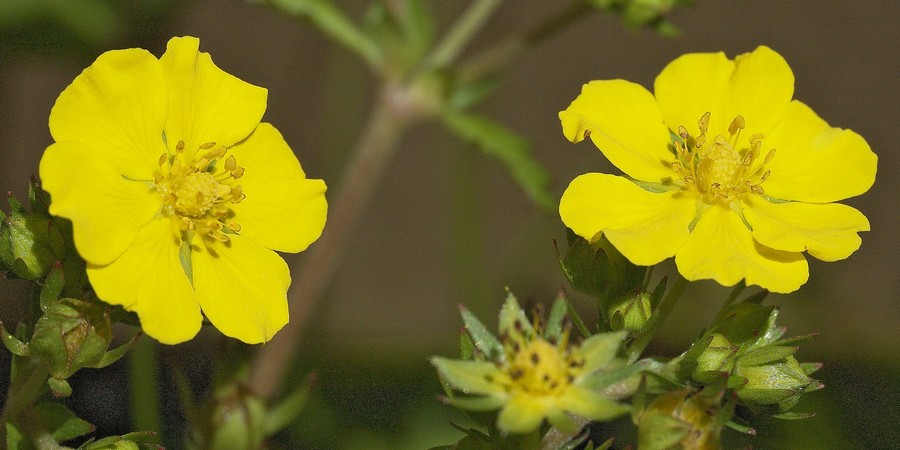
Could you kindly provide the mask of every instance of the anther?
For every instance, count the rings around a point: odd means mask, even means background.
[[[758,185],[753,185],[750,187],[751,191],[752,191],[757,194],[764,194],[764,191],[762,187]]]
[[[764,136],[762,133],[754,133],[754,134],[750,136],[749,141],[752,144],[756,144],[757,142],[761,142]]]
[[[238,179],[239,178],[243,175],[245,170],[244,167],[236,167],[235,169],[231,171],[231,175],[234,179]]]
[[[217,144],[214,142],[207,142],[199,146],[200,149],[207,150],[212,148]]]
[[[671,166],[675,171],[680,172],[684,169],[683,165],[679,162],[676,161],[671,163]]]
[[[234,155],[230,155],[226,160],[224,166],[225,170],[229,171],[230,172],[234,171],[237,166],[236,163],[236,159]]]
[[[181,152],[183,151],[185,147],[185,143],[183,140],[179,140],[176,145],[176,150],[177,152]]]
[[[762,176],[759,181],[759,183],[763,183],[770,175],[771,174],[771,170],[767,170]]]
[[[682,125],[680,125],[678,129],[678,133],[680,137],[684,140],[688,140],[689,134],[686,128]]]
[[[764,160],[764,163],[768,164],[774,157],[776,151],[773,147],[767,154]]]
[[[706,134],[702,134],[697,137],[695,146],[697,147],[695,148],[700,148],[704,145],[706,140]]]
[[[745,128],[745,120],[742,115],[737,115],[733,120],[728,129],[729,134],[733,135],[740,130]]]
[[[705,112],[698,122],[698,125],[702,135],[706,133],[708,129],[710,116],[710,112]]]
[[[161,166],[166,162],[168,155],[167,153],[162,153],[159,158],[158,161],[158,165]]]

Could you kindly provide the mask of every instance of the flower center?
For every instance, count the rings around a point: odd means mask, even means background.
[[[512,360],[509,374],[513,380],[513,389],[519,389],[534,394],[550,394],[569,385],[574,377],[570,372],[570,368],[566,356],[555,346],[542,339],[535,339],[517,353]]]
[[[775,150],[771,148],[761,164],[756,164],[761,152],[763,134],[752,134],[748,141],[750,147],[740,148],[743,142],[739,140],[742,131],[746,126],[744,117],[740,115],[735,117],[728,128],[728,138],[723,134],[718,134],[712,139],[708,139],[708,132],[710,113],[706,112],[698,121],[700,134],[695,137],[690,135],[684,126],[679,127],[678,134],[682,140],[675,140],[676,160],[671,166],[681,176],[682,188],[697,191],[707,203],[713,203],[720,200],[730,202],[747,193],[764,194],[761,184],[770,176],[771,170],[765,170],[765,166],[774,156]]]
[[[194,232],[222,242],[228,242],[228,234],[235,234],[240,231],[240,227],[234,220],[230,205],[238,203],[245,198],[241,185],[235,183],[243,174],[245,168],[237,166],[236,158],[232,155],[225,158],[227,151],[226,147],[218,147],[212,142],[201,145],[193,158],[186,157],[184,153],[184,141],[179,141],[175,149],[175,154],[164,153],[160,156],[159,163],[160,168],[156,171],[155,180],[157,190],[163,198],[163,214],[173,218],[183,232]]]

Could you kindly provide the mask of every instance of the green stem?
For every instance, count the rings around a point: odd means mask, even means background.
[[[157,439],[161,442],[162,424],[160,412],[159,387],[157,372],[157,347],[156,342],[142,335],[135,343],[129,353],[129,369],[132,425],[134,430],[158,432]]]
[[[687,284],[687,280],[676,272],[674,281],[666,294],[660,302],[657,309],[658,313],[646,329],[634,339],[627,349],[628,360],[629,364],[633,363],[638,360],[641,354],[659,330],[676,305],[683,291]]]
[[[476,0],[457,21],[437,46],[428,60],[427,67],[446,67],[453,63],[461,52],[500,4],[503,0]]]
[[[34,433],[38,433],[41,430],[33,430],[27,426],[34,421],[24,417],[31,409],[47,388],[46,382],[49,376],[49,371],[46,365],[33,358],[12,356],[18,359],[15,363],[15,369],[11,378],[6,401],[2,415],[2,423],[0,423],[0,443],[5,447],[7,439],[6,424],[11,422],[25,436],[33,441],[35,437]]]
[[[294,17],[306,18],[323,33],[356,53],[373,69],[379,69],[382,62],[382,55],[381,51],[374,41],[349,20],[344,14],[329,1],[314,0],[304,1],[278,0],[263,0],[273,8]]]

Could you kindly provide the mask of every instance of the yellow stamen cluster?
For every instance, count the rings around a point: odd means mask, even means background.
[[[229,240],[228,234],[240,232],[240,227],[233,219],[233,214],[229,205],[238,203],[245,198],[242,187],[235,182],[244,174],[244,168],[237,165],[235,155],[230,155],[226,158],[227,149],[212,142],[201,144],[192,158],[185,154],[185,142],[179,141],[175,148],[175,153],[163,153],[159,159],[159,167],[155,174],[156,189],[163,196],[163,213],[174,218],[181,232],[191,231],[224,243]]]
[[[684,187],[701,193],[705,201],[712,203],[719,200],[729,202],[748,192],[764,194],[761,184],[769,177],[771,171],[764,169],[765,164],[769,163],[774,156],[775,150],[771,149],[766,155],[762,164],[755,164],[761,153],[763,135],[758,133],[748,137],[749,148],[738,148],[742,143],[739,138],[746,125],[744,117],[738,114],[728,127],[728,138],[721,134],[712,139],[708,139],[710,113],[706,112],[698,122],[700,134],[695,137],[690,135],[684,126],[679,127],[678,134],[682,141],[675,141],[676,161],[672,163],[672,167],[681,177]]]
[[[584,363],[583,358],[574,356],[568,349],[568,339],[570,328],[566,328],[559,342],[548,341],[543,337],[539,319],[536,315],[534,332],[527,336],[520,323],[516,321],[514,332],[503,336],[502,340],[506,354],[505,372],[508,377],[506,384],[508,392],[524,392],[534,395],[552,395],[560,393],[571,384],[580,373]]]

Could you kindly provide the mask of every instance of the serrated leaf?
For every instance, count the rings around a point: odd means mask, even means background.
[[[461,313],[466,329],[471,337],[476,347],[483,352],[488,359],[492,360],[505,358],[502,345],[498,339],[491,333],[487,329],[472,313],[465,308],[461,307]]]
[[[44,425],[50,432],[57,442],[62,442],[85,435],[94,431],[95,427],[91,424],[80,418],[62,404],[53,402],[46,402],[36,406],[37,413]]]
[[[447,109],[441,116],[444,124],[463,139],[477,144],[479,148],[487,154],[496,158],[503,162],[510,174],[536,204],[546,210],[551,211],[556,208],[556,199],[549,193],[548,189],[550,178],[544,167],[537,162],[532,155],[530,142],[507,128],[486,118],[470,115]]]

